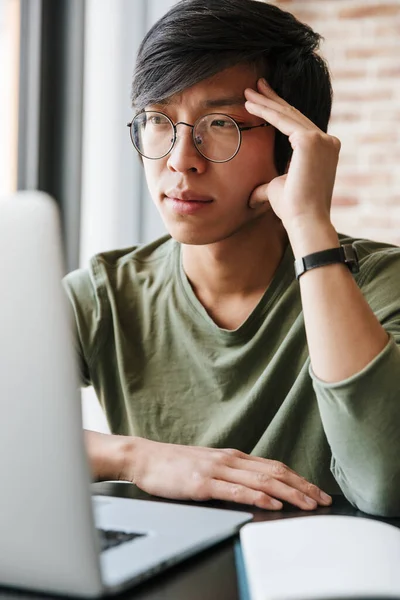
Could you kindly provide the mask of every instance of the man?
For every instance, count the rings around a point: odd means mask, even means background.
[[[306,510],[330,504],[332,493],[342,493],[363,511],[383,515],[400,515],[400,350],[400,250],[388,245],[338,236],[330,220],[330,204],[341,142],[326,133],[331,107],[331,86],[327,67],[317,53],[320,36],[286,12],[265,3],[248,0],[182,0],[148,32],[138,52],[132,95],[135,116],[130,126],[131,139],[141,158],[150,192],[170,235],[145,246],[105,253],[93,258],[88,269],[72,273],[64,280],[74,311],[83,385],[93,384],[107,417],[113,436],[87,431],[87,446],[95,478],[130,480],[148,493],[176,499],[226,499],[279,511],[283,500]]]

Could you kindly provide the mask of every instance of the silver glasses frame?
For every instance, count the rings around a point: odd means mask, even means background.
[[[216,163],[223,163],[228,162],[234,158],[238,153],[240,149],[242,141],[242,131],[246,131],[257,128],[270,126],[268,122],[252,126],[240,126],[234,118],[223,113],[208,113],[199,117],[193,125],[182,121],[180,121],[174,124],[170,117],[161,111],[150,111],[142,110],[133,117],[132,121],[126,124],[130,130],[130,138],[133,145],[136,150],[141,156],[150,160],[160,160],[166,156],[171,152],[175,145],[177,137],[177,126],[181,124],[191,128],[191,132],[193,143],[198,153],[209,162]],[[218,115],[226,117],[234,123],[238,132],[239,140],[237,148],[234,154],[230,158],[223,160],[214,160],[209,158],[202,153],[197,145],[194,134],[194,130],[197,124],[206,116]],[[139,150],[135,143],[133,133],[133,123],[137,117],[145,113],[153,113],[160,114],[168,120],[173,128],[174,134],[169,150],[163,155],[156,158],[148,157]]]

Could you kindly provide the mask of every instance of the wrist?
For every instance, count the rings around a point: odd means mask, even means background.
[[[85,430],[85,440],[92,473],[93,479],[98,481],[115,480],[127,480],[127,465],[129,462],[128,457],[134,450],[136,438],[125,436],[105,434],[93,431]]]
[[[143,438],[132,436],[122,436],[122,442],[118,452],[119,462],[118,480],[123,481],[128,481],[135,484],[135,465],[138,463],[140,450],[142,443],[148,441]]]
[[[338,235],[333,225],[330,220],[322,219],[303,219],[291,224],[287,229],[288,236],[295,258],[301,258],[309,254],[340,246]]]

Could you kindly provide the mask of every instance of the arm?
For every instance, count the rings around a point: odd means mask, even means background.
[[[155,442],[142,438],[104,434],[92,431],[85,431],[85,441],[93,478],[97,480],[118,480],[132,482],[147,493],[173,499],[202,501],[212,499],[225,500],[252,505],[271,510],[281,510],[282,499],[304,510],[312,510],[319,506],[326,506],[332,504],[330,496],[323,494],[319,488],[304,479],[282,463],[248,455],[233,449],[218,449],[188,446]]]
[[[304,316],[311,361],[311,372],[323,424],[333,455],[331,469],[346,496],[352,503],[365,512],[385,516],[400,516],[400,437],[397,430],[400,419],[400,350],[395,341],[400,332],[400,286],[391,285],[389,291],[387,283],[398,279],[400,260],[393,260],[392,268],[382,259],[371,274],[370,284],[363,287],[375,290],[371,295],[376,311],[385,324],[385,330],[364,297],[347,267],[343,265],[332,265],[307,272],[299,278]],[[361,278],[363,275],[363,266],[361,262]],[[303,256],[311,251],[305,250]]]
[[[387,515],[400,514],[400,438],[393,425],[400,422],[400,385],[397,380],[400,369],[400,351],[393,341],[389,344],[388,332],[384,329],[358,287],[346,266],[336,264],[314,269],[302,275],[299,282],[314,383],[323,424],[333,455],[332,471],[348,499],[364,511]],[[321,131],[307,118],[280,98],[268,85],[259,84],[260,93],[246,89],[246,108],[253,114],[262,117],[288,136],[293,152],[287,173],[256,189],[250,201],[250,206],[267,205],[281,218],[296,258],[318,251],[339,246],[339,240],[330,219],[330,206],[340,147],[339,140]],[[400,321],[399,296],[393,321],[395,329]]]
[[[124,472],[124,464],[125,456],[129,449],[134,446],[134,438],[130,438],[123,436],[104,434],[96,431],[86,430],[84,432],[86,449],[92,474],[92,478],[96,481],[115,480],[123,480]]]
[[[313,372],[320,379],[329,383],[339,382],[359,372],[373,360],[385,347],[389,341],[388,334],[378,320],[361,292],[348,268],[341,263],[309,270],[301,276],[299,280],[308,346]],[[310,219],[306,224],[295,223],[289,231],[289,238],[295,257],[300,258],[314,252],[340,246],[338,236],[330,222],[314,222]]]

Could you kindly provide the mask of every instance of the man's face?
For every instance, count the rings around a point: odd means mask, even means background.
[[[204,158],[195,148],[190,127],[180,124],[177,128],[177,140],[171,152],[164,158],[157,160],[143,159],[146,177],[151,195],[171,236],[182,243],[199,245],[215,243],[234,235],[245,227],[251,232],[252,224],[260,218],[258,213],[248,207],[248,201],[252,192],[257,186],[270,181],[278,175],[273,161],[274,138],[274,127],[263,127],[242,132],[242,142],[238,154],[230,161],[223,163],[213,163]],[[164,113],[175,123],[183,121],[192,125],[200,116],[212,113],[223,113],[233,118],[242,126],[260,125],[264,121],[247,112],[244,106],[244,90],[248,87],[256,88],[257,75],[254,69],[246,65],[237,65],[195,85],[172,97],[165,103],[147,106],[145,110],[156,110]]]

